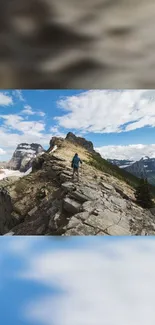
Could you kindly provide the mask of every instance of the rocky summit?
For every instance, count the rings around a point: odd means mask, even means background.
[[[1,204],[0,217],[0,233],[3,235],[45,235],[49,236],[54,235],[66,236],[77,235],[155,235],[155,222],[154,211],[144,210],[136,204],[133,184],[137,179],[129,174],[112,165],[102,158],[99,154],[95,154],[94,148],[88,142],[88,149],[86,140],[81,142],[78,137],[67,135],[66,139],[58,138],[52,138],[50,142],[50,146],[48,150],[33,160],[31,173],[15,181],[7,182],[0,191],[0,200]],[[78,153],[83,162],[80,172],[80,177],[79,181],[72,178],[71,160],[76,151]]]

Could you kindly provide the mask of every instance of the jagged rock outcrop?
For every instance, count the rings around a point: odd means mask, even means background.
[[[11,214],[13,210],[13,208],[10,195],[9,194],[5,188],[1,187],[0,190],[0,235],[2,235],[9,231],[8,230],[12,228],[14,224],[13,222],[13,218],[12,218]]]
[[[12,194],[13,198],[14,216],[19,224],[14,227],[9,229],[9,235],[59,235],[63,236],[80,235],[155,235],[155,226],[154,217],[152,213],[139,207],[135,202],[133,189],[125,183],[110,175],[98,171],[93,167],[83,163],[83,165],[79,182],[72,180],[72,172],[69,159],[65,157],[64,153],[66,149],[65,147],[58,150],[54,153],[43,155],[44,159],[40,170],[39,168],[25,178],[23,191],[19,191],[17,195]],[[17,184],[21,187],[21,179]],[[71,150],[75,151],[74,145]],[[15,192],[13,188],[11,193]]]
[[[59,147],[59,149],[62,145],[64,141],[64,139],[59,137],[54,136],[54,137],[51,138],[50,142],[50,146],[48,150],[48,152],[52,151],[56,148]]]
[[[8,168],[15,170],[19,170],[21,172],[26,172],[32,166],[32,162],[37,155],[41,154],[45,151],[42,146],[36,143],[29,144],[25,143],[22,143],[18,145],[11,159],[7,165],[7,169]]]
[[[66,141],[67,140],[75,144],[77,144],[81,146],[90,152],[94,152],[94,150],[93,143],[91,141],[87,141],[85,138],[79,137],[78,137],[71,132],[69,132],[66,137]]]

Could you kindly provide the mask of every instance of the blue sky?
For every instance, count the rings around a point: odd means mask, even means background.
[[[39,143],[46,149],[52,136],[64,136],[70,131],[74,132],[76,135],[83,136],[94,143],[94,147],[106,158],[131,159],[137,160],[145,155],[155,157],[155,90],[10,90],[8,91],[0,91],[0,160],[4,161],[10,159],[12,154],[19,143],[24,142],[30,143],[35,142]]]
[[[1,279],[0,286],[1,308],[1,324],[10,325],[36,325],[40,324],[45,325],[102,325],[104,322],[109,325],[145,325],[149,321],[149,325],[154,325],[155,319],[154,308],[155,292],[154,288],[155,282],[154,274],[155,270],[155,262],[154,258],[155,250],[155,241],[154,237],[145,238],[143,237],[110,237],[106,236],[102,237],[68,237],[65,239],[29,236],[15,237],[4,236],[0,238],[1,253],[0,258],[0,273]]]

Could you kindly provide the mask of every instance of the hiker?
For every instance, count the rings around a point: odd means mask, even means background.
[[[77,153],[76,153],[73,158],[72,161],[73,175],[73,180],[74,178],[74,174],[76,173],[79,181],[79,163],[83,164],[82,163],[82,162]]]

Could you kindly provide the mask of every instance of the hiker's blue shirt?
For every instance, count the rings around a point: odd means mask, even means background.
[[[81,160],[78,156],[74,156],[73,161],[72,159],[73,168],[79,168],[79,164],[81,161]]]

